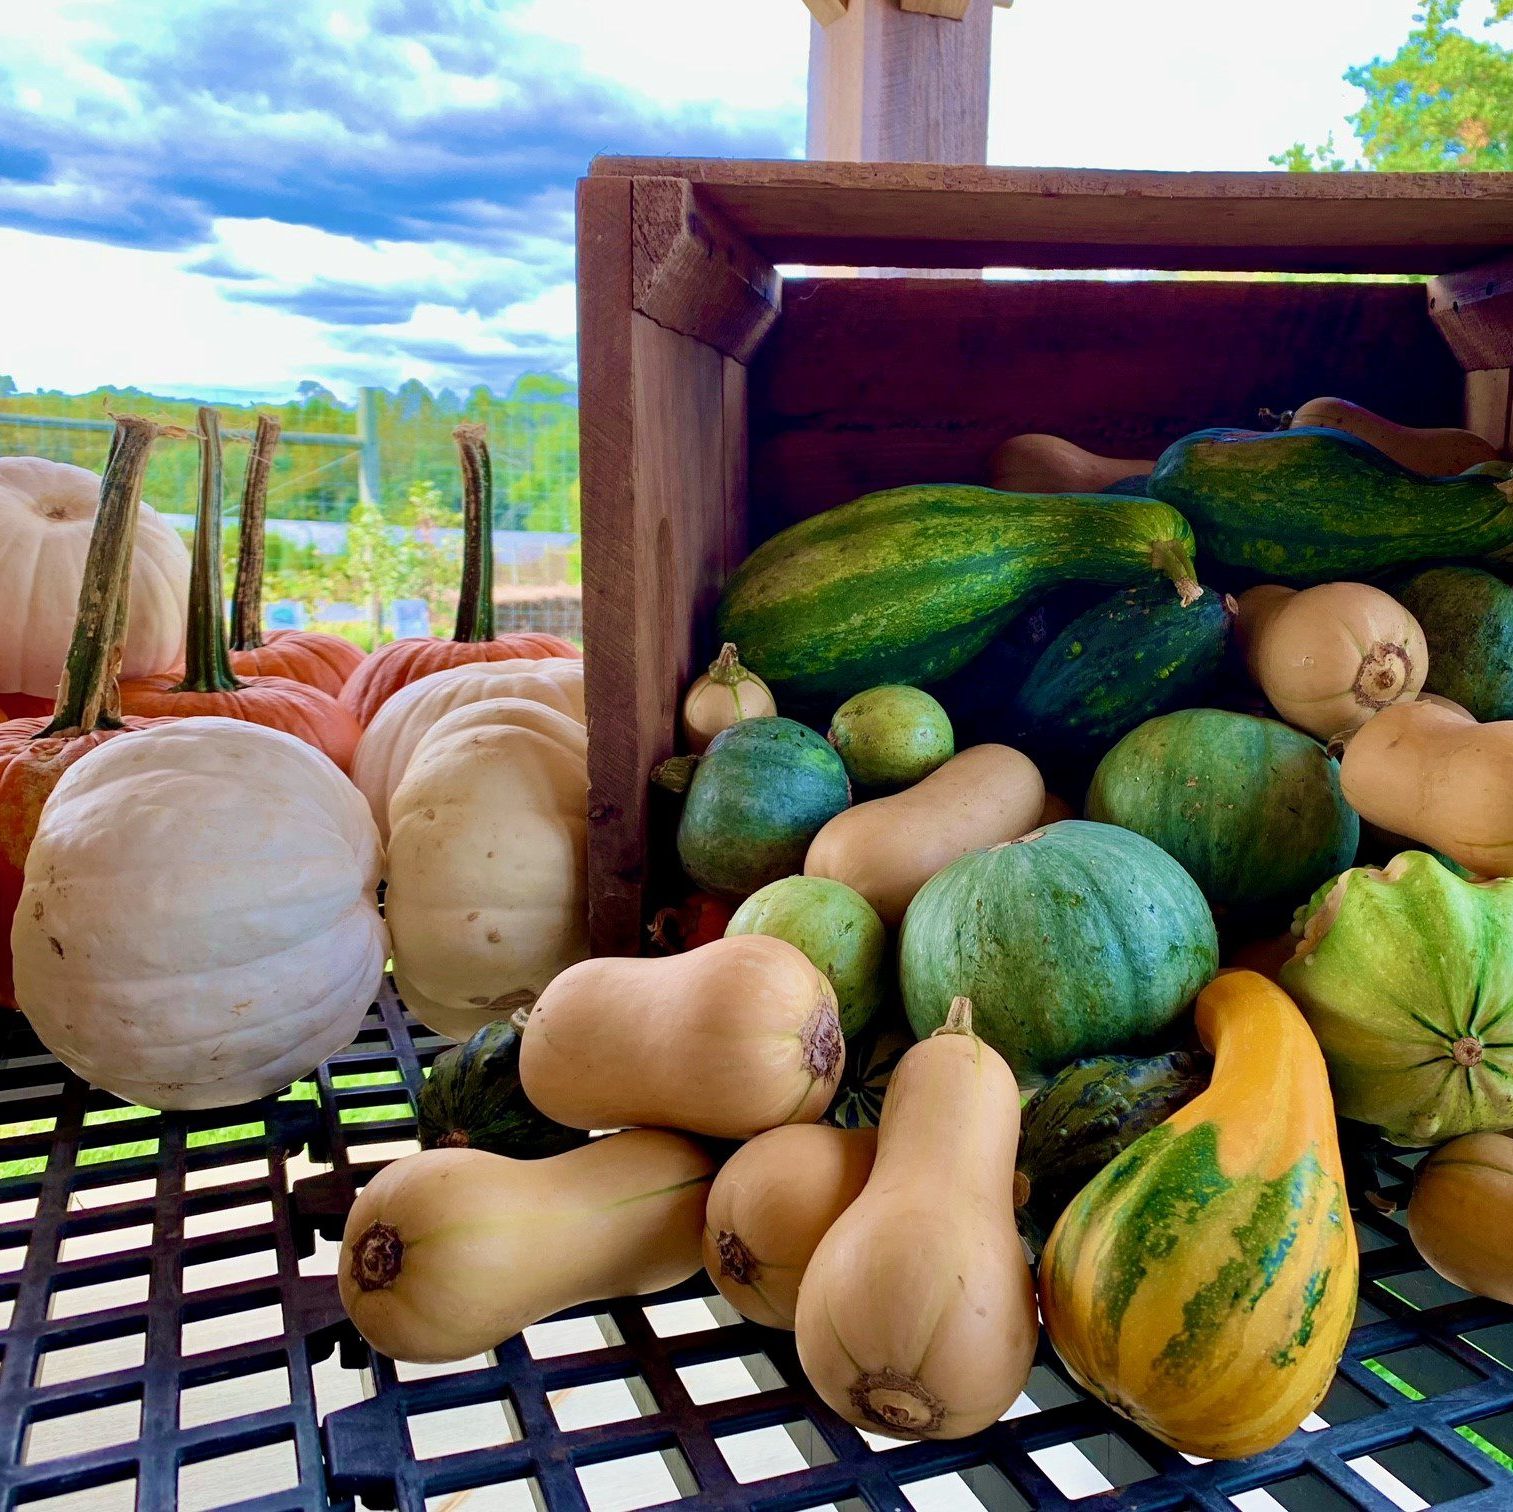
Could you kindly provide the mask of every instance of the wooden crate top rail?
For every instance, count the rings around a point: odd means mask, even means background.
[[[1445,274],[1462,269],[1513,249],[1513,173],[1386,174],[1180,173],[905,164],[600,157],[591,165],[591,177],[684,180],[693,185],[698,202],[723,219],[769,262],[849,266],[1131,268],[1170,270]]]

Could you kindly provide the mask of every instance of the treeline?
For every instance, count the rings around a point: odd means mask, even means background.
[[[460,506],[460,484],[451,429],[464,419],[487,425],[493,461],[496,528],[575,531],[578,526],[578,417],[573,386],[550,374],[525,374],[502,397],[481,384],[462,396],[447,388],[435,393],[416,380],[374,393],[380,505],[387,520],[403,523],[417,488],[432,487],[439,494],[443,516]],[[286,431],[330,433],[352,438],[350,446],[283,444],[277,453],[269,487],[270,517],[346,521],[359,498],[358,405],[344,405],[319,384],[303,383],[297,399],[281,405],[218,404],[224,429],[250,431],[259,412],[277,416]],[[138,412],[191,427],[197,403],[153,395],[139,389],[104,386],[86,394],[20,393],[0,376],[0,413],[104,420],[112,413]],[[37,454],[102,470],[109,432],[0,425],[0,454]],[[154,450],[144,497],[163,512],[191,513],[195,504],[196,454],[192,443],[165,441]],[[234,516],[247,448],[228,446],[226,480],[228,511]]]

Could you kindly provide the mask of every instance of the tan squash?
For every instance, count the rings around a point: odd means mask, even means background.
[[[987,743],[961,752],[914,786],[892,795],[855,805],[830,819],[814,838],[805,857],[804,875],[827,877],[845,883],[868,900],[888,927],[897,927],[915,894],[939,870],[968,852],[1019,838],[1038,824],[1046,801],[1044,785],[1036,765],[1017,749]]]
[[[1063,438],[1049,434],[1031,433],[1010,437],[996,448],[989,461],[988,473],[990,486],[1008,492],[1041,493],[1094,493],[1126,478],[1151,472],[1155,464],[1152,460],[1107,457],[1087,450]]]
[[[1019,1089],[1006,1061],[971,1032],[971,1004],[957,997],[944,1026],[903,1054],[885,1095],[874,1167],[864,1189],[820,1241],[800,1284],[796,1324],[798,1354],[811,1385],[832,1409],[857,1427],[904,1439],[956,1439],[988,1428],[1012,1405],[1029,1377],[1038,1331],[1034,1290],[1010,1202],[1019,1124]]]
[[[1443,703],[1423,699],[1383,709],[1354,733],[1345,745],[1339,776],[1344,797],[1365,822],[1442,853],[1480,876],[1513,876],[1513,720],[1483,724]]]
[[[829,1104],[845,1061],[835,993],[826,977],[796,947],[773,936],[725,937],[678,956],[659,958],[595,958],[568,967],[545,988],[528,1015],[522,1035],[519,1076],[527,1098],[541,1113],[572,1128],[601,1129],[644,1124],[666,1126],[728,1139],[745,1139],[782,1124],[815,1122]]]
[[[770,1327],[793,1330],[800,1281],[818,1243],[862,1190],[872,1169],[877,1140],[876,1129],[810,1124],[779,1127],[748,1141],[725,1163],[711,1188],[705,1218],[703,1250],[705,1270],[726,1300],[748,1320]]]
[[[1505,1133],[1477,1133],[1461,1136],[1439,1147],[1420,1165],[1406,1215],[1408,1230],[1423,1259],[1440,1275],[1461,1289],[1513,1305],[1513,1137]]]
[[[1324,427],[1345,431],[1365,441],[1405,467],[1430,476],[1443,476],[1462,472],[1473,465],[1498,459],[1498,451],[1490,442],[1472,432],[1455,427],[1410,428],[1387,419],[1362,406],[1340,398],[1324,397],[1310,400],[1292,414],[1291,428]]]
[[[682,706],[682,728],[689,750],[696,755],[703,753],[716,735],[732,724],[748,718],[776,715],[777,711],[771,692],[763,681],[740,663],[737,648],[733,643],[725,643],[717,657],[688,688]]]
[[[1239,601],[1242,642],[1248,670],[1282,719],[1321,739],[1328,740],[1358,728],[1381,708],[1418,697],[1428,672],[1428,647],[1418,622],[1402,604],[1381,590],[1363,583],[1333,582],[1295,592],[1266,584],[1250,590]]]
[[[634,1130],[602,1138],[556,1156],[522,1161],[470,1148],[439,1148],[404,1157],[383,1168],[360,1192],[347,1218],[338,1267],[340,1297],[352,1322],[374,1348],[398,1361],[447,1362],[475,1356],[564,1308],[602,1298],[647,1294],[680,1282],[698,1270],[704,1207],[715,1164],[697,1142],[663,1130]]]

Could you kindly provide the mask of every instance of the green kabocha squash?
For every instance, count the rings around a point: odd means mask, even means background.
[[[1180,1051],[1149,1057],[1111,1055],[1082,1058],[1067,1066],[1036,1091],[1022,1113],[1013,1197],[1021,1232],[1034,1251],[1039,1252],[1057,1218],[1081,1188],[1135,1140],[1159,1124],[1207,1086],[1211,1067],[1206,1058]]]
[[[890,792],[917,783],[955,755],[954,733],[945,708],[926,691],[909,685],[892,684],[866,690],[845,701],[833,716],[827,739],[840,755],[853,784],[876,793]]]
[[[1466,708],[1481,723],[1513,718],[1513,589],[1489,572],[1473,566],[1451,565],[1428,568],[1389,585],[1390,592],[1419,620],[1429,651],[1426,691],[1446,697]]]
[[[564,1127],[535,1110],[524,1094],[518,1075],[519,1036],[507,1020],[485,1023],[465,1042],[438,1054],[417,1100],[418,1134],[423,1148],[465,1147],[518,1158],[550,1157],[587,1142],[587,1132]]]
[[[1087,795],[1087,817],[1134,830],[1158,845],[1185,866],[1214,908],[1242,909],[1303,895],[1352,861],[1359,841],[1359,819],[1341,795],[1338,765],[1317,741],[1275,720],[1223,710],[1193,708],[1156,717],[1130,732],[1100,762]]]
[[[831,707],[853,694],[886,683],[927,684],[946,678],[978,654],[1030,599],[1062,583],[1081,581],[1123,585],[1166,576],[1184,599],[1197,596],[1191,531],[1176,510],[1152,500],[1085,495],[1014,495],[966,485],[924,485],[875,493],[794,524],[758,548],[728,580],[716,614],[719,634],[740,644],[743,659],[770,685],[780,705]]]
[[[798,948],[828,978],[836,994],[842,1034],[849,1043],[870,1022],[885,999],[893,973],[885,926],[870,903],[850,886],[828,878],[794,875],[769,883],[744,900],[729,922],[724,935],[759,934],[784,939]]]
[[[1513,878],[1476,883],[1460,879],[1425,852],[1407,850],[1382,869],[1354,868],[1320,889],[1300,912],[1294,930],[1301,935],[1298,951],[1281,969],[1280,981],[1301,1007],[1324,1053],[1340,1115],[1378,1126],[1393,1142],[1413,1146],[1433,1145],[1461,1134],[1513,1128]]]
[[[1404,564],[1451,556],[1508,560],[1513,557],[1513,484],[1484,474],[1427,478],[1396,463],[1361,439],[1336,429],[1306,428],[1267,433],[1207,429],[1183,438],[1164,451],[1149,481],[1152,495],[1181,510],[1191,523],[1201,552],[1228,566],[1250,569],[1270,580],[1301,584],[1359,577]]]
[[[1295,1430],[1327,1392],[1351,1328],[1357,1303],[1358,1259],[1325,1067],[1307,1026],[1283,990],[1251,971],[1222,974],[1199,995],[1195,1019],[1201,1040],[1216,1058],[1210,1085],[1107,1165],[1066,1207],[1047,1242],[1040,1269],[1040,1309],[1053,1346],[1076,1380],[1138,1426],[1185,1454],[1228,1460],[1261,1453]]]
[[[1221,662],[1234,619],[1234,599],[1207,589],[1198,601],[1185,607],[1163,585],[1151,584],[1119,591],[1076,617],[1047,645],[1009,701],[1010,743],[1035,752],[1098,752],[1153,715],[1199,701],[1212,684]]]
[[[801,871],[809,843],[825,823],[850,804],[849,786],[842,760],[820,735],[797,722],[777,715],[744,719],[716,735],[694,769],[677,832],[677,854],[686,873],[698,885],[720,896],[740,900],[775,880]]]
[[[1190,876],[1157,846],[1126,829],[1071,819],[1038,829],[1017,840],[968,854],[937,873],[916,895],[905,916],[899,946],[900,983],[911,1028],[922,1039],[944,1024],[954,994],[971,996],[976,1032],[1008,1060],[1021,1084],[1041,1080],[1081,1056],[1118,1050],[1162,1032],[1176,1020],[1218,968],[1218,945],[1211,912]]]

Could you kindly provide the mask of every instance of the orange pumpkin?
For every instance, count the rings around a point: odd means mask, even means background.
[[[242,493],[238,558],[231,608],[230,667],[237,678],[282,677],[305,683],[335,697],[364,658],[362,650],[344,637],[316,631],[292,630],[272,632],[264,639],[261,622],[268,474],[282,427],[276,418],[259,415]]]
[[[122,711],[144,717],[210,715],[243,720],[289,733],[320,749],[345,772],[349,770],[361,731],[352,715],[328,693],[289,678],[270,676],[239,680],[231,670],[223,615],[221,581],[221,448],[218,414],[211,408],[200,410],[200,478],[189,598],[185,672],[181,680],[173,673],[122,681],[120,691]]]
[[[397,640],[374,650],[351,675],[341,693],[342,703],[365,728],[386,700],[403,687],[433,673],[467,663],[513,659],[541,659],[579,656],[576,646],[546,632],[521,632],[495,638],[493,593],[492,508],[491,461],[482,425],[464,424],[454,430],[464,482],[463,531],[463,572],[453,638],[414,637]]]
[[[127,620],[126,607],[138,506],[149,453],[160,429],[152,422],[134,417],[119,418],[82,578],[79,604],[56,717],[13,718],[0,724],[0,1006],[16,1009],[10,942],[12,921],[24,881],[24,865],[44,805],[66,769],[113,736],[162,721],[115,718],[115,668],[120,664]],[[19,700],[7,695],[7,709]]]
[[[17,692],[8,692],[5,696],[4,706],[0,711],[0,716],[10,720],[35,717],[50,718],[54,709],[54,701],[49,699]]]

